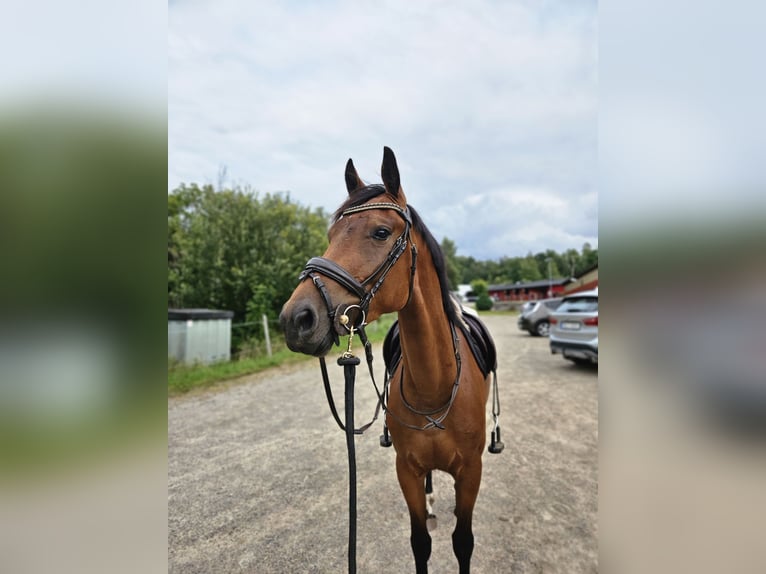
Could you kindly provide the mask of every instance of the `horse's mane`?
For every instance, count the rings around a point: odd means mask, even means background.
[[[425,225],[418,213],[412,206],[408,205],[411,214],[413,229],[424,238],[428,250],[434,263],[440,286],[441,296],[444,310],[449,321],[456,325],[462,324],[457,315],[457,311],[449,290],[446,267],[446,263],[443,253],[439,244]],[[375,184],[359,188],[349,195],[345,202],[337,209],[332,218],[332,223],[335,223],[346,209],[364,204],[373,198],[386,193],[385,187],[379,184]]]

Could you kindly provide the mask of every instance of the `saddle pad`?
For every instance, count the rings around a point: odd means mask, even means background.
[[[497,367],[497,358],[495,344],[485,325],[477,317],[462,311],[463,324],[457,325],[463,334],[481,371],[485,377],[491,372],[495,371]],[[401,347],[398,321],[395,321],[384,340],[383,350],[385,366],[388,373],[392,373],[401,358]]]

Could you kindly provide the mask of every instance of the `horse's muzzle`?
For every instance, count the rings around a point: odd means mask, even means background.
[[[332,332],[333,328],[325,311],[317,310],[308,300],[293,305],[285,304],[279,317],[281,327],[285,335],[286,344],[291,351],[298,352],[318,357],[325,356],[332,346],[334,339]]]

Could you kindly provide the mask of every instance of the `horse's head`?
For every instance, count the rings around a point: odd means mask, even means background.
[[[382,314],[402,309],[409,300],[413,283],[416,253],[410,237],[412,223],[405,196],[400,186],[399,173],[394,153],[386,146],[381,170],[383,185],[366,186],[359,177],[351,159],[347,162],[345,178],[349,196],[336,213],[328,233],[329,245],[322,258],[311,258],[301,276],[300,283],[282,309],[280,320],[288,347],[294,351],[317,356],[325,355],[339,336],[349,333],[347,327],[373,321]],[[350,320],[343,325],[344,316]]]

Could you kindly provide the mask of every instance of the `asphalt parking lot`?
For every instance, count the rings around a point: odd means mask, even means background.
[[[347,571],[347,465],[344,434],[334,424],[325,400],[316,360],[264,372],[202,392],[168,400],[168,571],[174,573],[335,573]],[[547,338],[535,338],[517,329],[515,314],[497,314],[484,317],[498,347],[504,452],[499,455],[485,454],[483,480],[474,515],[475,547],[471,571],[479,573],[589,573],[598,571],[598,381],[596,368],[579,367],[549,353]],[[394,451],[377,445],[381,424],[377,424],[357,440],[358,518],[357,564],[359,573],[394,573],[415,571],[409,543],[409,517],[395,477]],[[451,544],[453,493],[451,476],[434,473],[438,528],[432,532],[433,550],[429,565],[432,572],[457,572]],[[356,386],[356,421],[368,420],[374,408],[374,391],[361,369]],[[342,397],[342,373],[329,362],[337,394]],[[376,373],[382,373],[382,355],[376,352]]]

